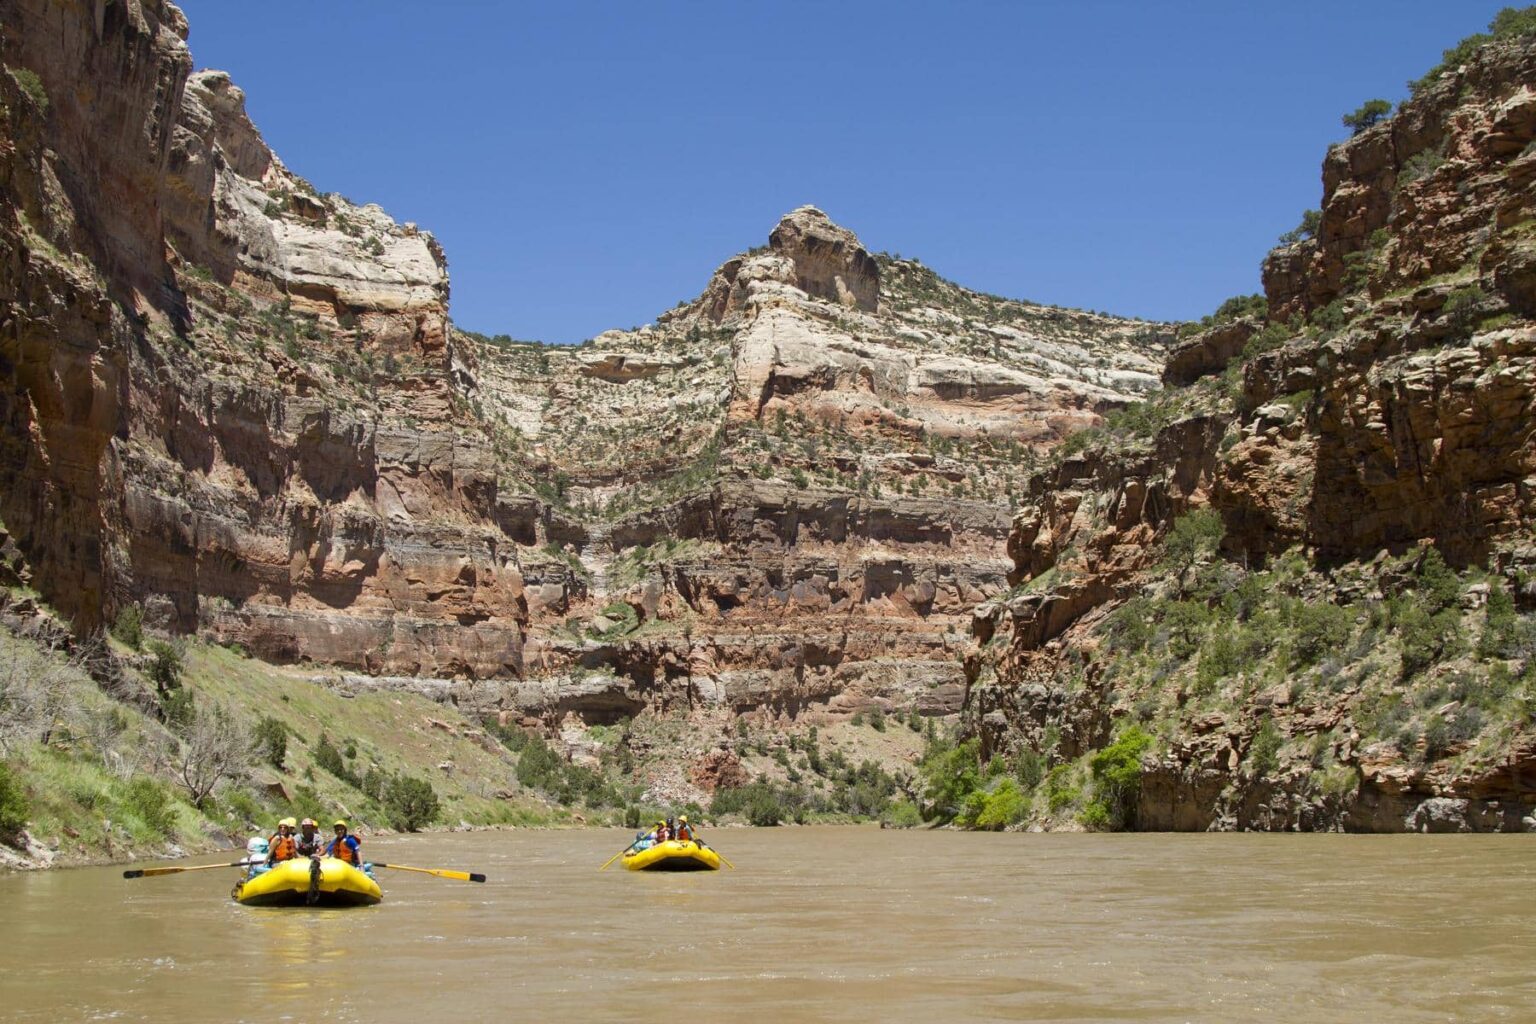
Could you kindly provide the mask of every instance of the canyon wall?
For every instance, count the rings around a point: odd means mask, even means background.
[[[15,582],[31,585],[86,633],[138,604],[153,627],[235,643],[270,662],[315,664],[369,677],[444,681],[468,710],[545,725],[606,722],[641,711],[845,715],[866,706],[945,714],[958,710],[964,681],[957,655],[972,606],[1005,589],[1007,513],[1037,453],[1157,385],[1168,327],[979,295],[945,281],[917,262],[873,254],[814,207],[786,215],[762,248],[728,259],[699,295],[638,330],[609,332],[578,348],[519,344],[458,331],[449,322],[447,259],[429,233],[310,186],[268,149],[228,74],[192,70],[185,17],[170,3],[0,0],[4,148],[0,151],[1,441],[0,520],[21,556]]]
[[[1529,607],[1532,603],[1536,343],[1529,269],[1536,198],[1536,46],[1519,40],[1494,43],[1424,87],[1391,118],[1330,149],[1324,164],[1322,215],[1316,237],[1277,248],[1264,263],[1268,316],[1239,318],[1187,339],[1170,353],[1165,392],[1112,430],[1087,433],[1031,483],[1008,539],[1015,590],[977,610],[966,712],[988,749],[1016,754],[1049,746],[1061,760],[1102,748],[1133,722],[1157,735],[1132,819],[1147,828],[1520,829],[1536,803],[1536,741],[1530,709]],[[1208,515],[1210,548],[1198,559],[1188,544]]]

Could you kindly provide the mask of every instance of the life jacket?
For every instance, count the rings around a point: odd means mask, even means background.
[[[298,857],[297,847],[294,836],[275,835],[269,840],[270,860],[275,863]]]
[[[680,841],[690,842],[694,841],[692,826],[686,823],[678,825],[676,838]]]
[[[321,853],[324,847],[323,836],[317,832],[311,839],[307,840],[301,834],[294,839],[296,854],[304,856],[308,856]]]
[[[656,841],[658,844],[670,841],[672,837],[671,831],[664,826],[656,830]]]
[[[333,839],[326,849],[326,855],[340,860],[346,863],[356,866],[360,863],[360,857],[356,848],[356,841],[351,835]]]

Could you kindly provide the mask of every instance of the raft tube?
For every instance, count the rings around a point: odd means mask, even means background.
[[[237,882],[231,897],[245,906],[304,906],[337,907],[374,905],[382,901],[382,892],[377,883],[362,871],[339,859],[323,857],[317,861],[306,858],[295,858],[278,864],[268,871],[252,879]]]
[[[629,870],[682,871],[719,870],[720,858],[713,850],[694,841],[671,840],[634,853],[626,854],[622,859],[623,866]]]

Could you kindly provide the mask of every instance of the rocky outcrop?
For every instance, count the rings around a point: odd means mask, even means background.
[[[5,64],[36,75],[46,97],[13,75],[0,75],[0,295],[0,413],[5,421],[0,516],[32,583],[86,631],[137,603],[153,626],[239,644],[265,660],[331,665],[349,688],[409,684],[473,713],[544,725],[554,734],[654,711],[722,729],[737,715],[840,717],[868,708],[953,714],[965,684],[955,649],[973,606],[1005,590],[1008,505],[1036,453],[1156,386],[1167,327],[998,299],[956,287],[915,262],[875,255],[814,207],[788,213],[759,250],[727,260],[700,296],[638,331],[609,332],[576,349],[522,345],[451,330],[445,256],[428,233],[310,187],[269,150],[228,74],[191,69],[180,12],[156,0],[66,6],[47,0],[2,0]],[[675,781],[681,794],[737,778],[729,756],[705,743]]]
[[[515,550],[496,527],[498,496],[490,458],[453,389],[446,335],[447,281],[441,254],[429,237],[337,198],[316,196],[269,152],[245,114],[240,91],[216,71],[190,76],[185,21],[173,5],[139,0],[81,8],[20,0],[4,4],[5,62],[34,76],[45,96],[34,96],[11,74],[0,81],[8,124],[1,194],[6,321],[0,331],[5,370],[3,516],[49,599],[89,630],[130,602],[143,602],[155,622],[181,631],[202,628],[278,660],[315,659],[379,669],[500,674],[519,671],[524,608]]]
[[[1143,829],[1522,830],[1536,803],[1530,722],[1517,713],[1502,733],[1487,721],[1503,712],[1501,680],[1528,670],[1528,650],[1490,639],[1478,604],[1493,586],[1529,602],[1532,436],[1536,415],[1536,328],[1529,321],[1527,229],[1536,192],[1519,156],[1536,136],[1536,43],[1497,42],[1402,106],[1397,116],[1331,149],[1324,165],[1323,223],[1316,239],[1275,250],[1264,266],[1270,320],[1222,324],[1173,349],[1163,379],[1171,390],[1032,479],[1008,540],[1014,590],[976,610],[965,712],[986,753],[1032,749],[1065,764],[1107,744],[1128,719],[1151,723],[1165,740],[1145,759],[1133,819]],[[1420,601],[1431,548],[1453,566],[1491,572],[1495,581],[1466,588],[1463,612],[1442,611],[1439,627],[1482,636],[1473,649],[1443,644],[1424,653],[1425,631],[1381,616],[1392,601]],[[1174,523],[1197,509],[1218,513],[1221,551],[1200,567],[1188,533],[1170,546]],[[1272,657],[1264,629],[1303,631],[1289,642],[1305,650],[1305,630],[1326,619],[1334,641],[1354,648]],[[1162,652],[1159,668],[1136,660],[1137,643]],[[1473,704],[1446,700],[1450,680]]]
[[[1221,372],[1240,354],[1262,325],[1251,318],[1243,318],[1216,326],[1175,346],[1170,353],[1162,374],[1162,380],[1165,385],[1186,386],[1205,376]]]

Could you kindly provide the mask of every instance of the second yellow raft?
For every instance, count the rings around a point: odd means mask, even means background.
[[[626,854],[622,859],[623,866],[629,870],[682,871],[718,870],[721,862],[719,856],[711,849],[693,841],[670,840],[640,851]]]
[[[235,886],[231,897],[246,906],[318,906],[327,907],[372,905],[381,902],[382,892],[376,881],[360,870],[343,861],[333,858],[297,858],[281,862],[257,877],[239,882]]]

